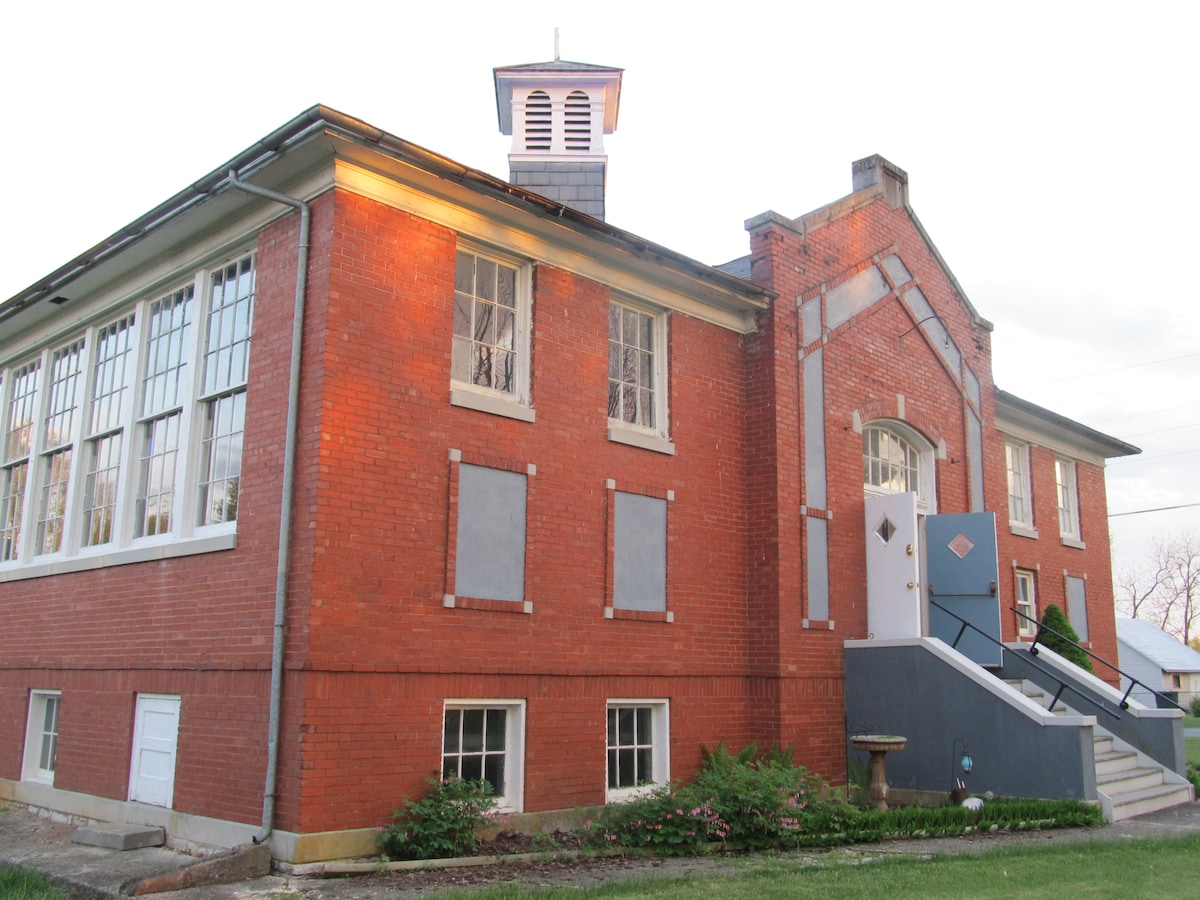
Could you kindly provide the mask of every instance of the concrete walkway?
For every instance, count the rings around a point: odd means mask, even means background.
[[[16,804],[0,802],[0,862],[38,870],[80,898],[103,900],[123,897],[120,886],[132,880],[169,874],[196,860],[162,847],[122,851],[72,844],[73,827],[40,818]],[[909,854],[921,855],[979,853],[1006,846],[1115,841],[1144,837],[1175,837],[1200,833],[1200,803],[1191,804],[1097,828],[887,842],[849,847],[814,856],[813,864],[835,864],[839,858]],[[272,875],[232,884],[192,888],[153,895],[168,900],[265,900],[289,897],[310,900],[380,900],[419,896],[427,890],[446,890],[448,884],[406,887],[374,878],[324,879]],[[729,860],[706,858],[675,860],[636,859],[623,861],[606,873],[587,874],[578,880],[596,884],[596,878],[628,878],[643,875],[673,876],[745,872],[745,857]],[[564,886],[571,883],[569,869],[566,879],[553,879]]]

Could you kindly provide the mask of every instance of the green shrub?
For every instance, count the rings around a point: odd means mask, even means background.
[[[722,842],[732,849],[747,850],[797,846],[817,807],[827,806],[851,809],[843,804],[823,804],[815,799],[824,784],[803,767],[793,764],[791,751],[775,747],[760,756],[753,744],[734,754],[723,744],[711,751],[704,747],[703,764],[690,785],[664,787],[627,803],[608,807],[592,830],[593,843],[649,848],[675,855],[694,853],[709,842]]]
[[[395,859],[425,859],[472,855],[478,845],[478,829],[491,819],[496,803],[491,787],[486,781],[467,781],[456,778],[441,780],[432,777],[427,780],[432,789],[421,800],[404,799],[404,810],[395,810],[392,825],[380,829],[378,842],[385,855]]]
[[[734,755],[722,744],[712,751],[704,747],[702,765],[689,789],[698,806],[709,805],[729,830],[725,841],[740,849],[752,850],[793,844],[795,833],[801,830],[806,811],[817,798],[823,786],[821,780],[793,762],[791,751],[775,747],[759,757],[754,743]]]
[[[641,848],[668,855],[693,855],[711,842],[722,842],[727,849],[748,851],[833,846],[908,836],[955,835],[992,829],[1032,829],[1094,825],[1101,821],[1101,809],[1076,802],[993,798],[976,811],[954,806],[935,808],[912,806],[880,812],[860,809],[846,802],[820,799],[821,782],[801,767],[792,764],[790,754],[776,749],[759,757],[753,744],[734,755],[723,745],[711,752],[706,750],[702,765],[692,784],[663,787],[637,799],[603,808],[596,823],[587,823],[591,845]]]
[[[587,823],[589,843],[602,846],[616,844],[623,847],[652,849],[663,855],[695,855],[704,846],[714,841],[724,841],[728,835],[728,828],[709,805],[690,806],[695,800],[687,788],[664,786],[626,803],[616,804],[605,808],[598,823]]]
[[[1038,630],[1037,642],[1049,648],[1064,658],[1089,672],[1094,672],[1091,660],[1079,645],[1079,637],[1058,605],[1052,603],[1046,607],[1040,623],[1046,628]],[[1045,629],[1053,629],[1057,634]]]
[[[1190,714],[1194,717],[1200,717],[1200,693],[1192,699],[1190,706]]]

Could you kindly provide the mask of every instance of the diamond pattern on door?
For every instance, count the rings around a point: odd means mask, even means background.
[[[964,559],[975,547],[975,543],[963,533],[959,532],[946,546],[960,559]]]
[[[885,516],[876,528],[875,533],[880,537],[884,544],[889,543],[896,530],[896,526]]]

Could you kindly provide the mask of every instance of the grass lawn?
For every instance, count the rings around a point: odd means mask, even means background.
[[[1185,715],[1184,720],[1184,728],[1200,728],[1200,717],[1195,716]]]
[[[0,865],[0,896],[8,900],[71,900],[70,894],[53,886],[39,874],[24,869]]]
[[[979,855],[943,856],[928,860],[910,856],[881,858],[867,852],[850,862],[831,854],[828,868],[806,867],[783,856],[748,858],[739,875],[613,883],[594,889],[529,890],[511,886],[442,895],[443,900],[554,900],[558,898],[662,898],[666,900],[693,900],[698,897],[743,900],[875,896],[884,894],[889,898],[982,898],[988,900],[1078,897],[1124,899],[1200,896],[1196,880],[1196,860],[1200,852],[1200,835],[1177,839],[1084,843],[1065,845],[1002,848]]]
[[[1186,756],[1188,764],[1196,768],[1200,768],[1200,737],[1192,737],[1190,738],[1185,738]]]

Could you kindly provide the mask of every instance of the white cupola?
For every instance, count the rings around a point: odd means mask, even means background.
[[[494,68],[498,118],[501,132],[514,138],[509,154],[511,182],[578,211],[603,219],[607,159],[603,146],[603,136],[616,128],[623,69],[560,60],[556,51],[555,61]]]

